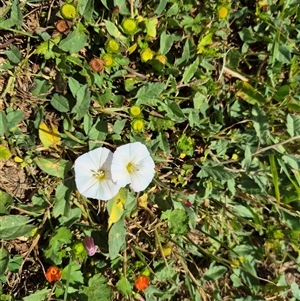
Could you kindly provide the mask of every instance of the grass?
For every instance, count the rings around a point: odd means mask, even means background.
[[[300,61],[299,28],[300,12],[297,0],[285,1],[152,1],[106,1],[80,0],[64,5],[58,1],[10,1],[2,2],[0,13],[0,235],[1,242],[0,261],[1,300],[190,300],[194,301],[225,300],[300,300],[299,247],[300,155],[299,149],[300,127]],[[155,175],[149,186],[137,193],[127,185],[109,202],[85,197],[76,189],[74,163],[79,156],[103,146],[114,152],[119,146],[138,141],[146,146],[155,163]],[[84,237],[92,237],[98,251],[90,257],[83,243]]]

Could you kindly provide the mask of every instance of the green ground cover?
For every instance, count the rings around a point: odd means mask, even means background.
[[[75,1],[1,0],[0,17],[0,258],[0,300],[90,300],[173,300],[188,301],[233,300],[237,301],[268,300],[300,300],[299,240],[300,228],[300,11],[299,0],[227,1],[161,0],[135,1],[81,0]],[[93,185],[83,177],[84,164],[77,168],[75,161],[84,154],[88,171],[99,186],[97,197],[93,198],[81,187]],[[105,170],[91,151],[104,149],[111,154],[112,161]],[[116,172],[117,153],[125,149],[124,175]],[[102,186],[111,175],[110,185],[117,185],[116,193]],[[132,176],[130,185],[124,180],[128,174]],[[138,156],[147,155],[147,164]],[[100,165],[94,171],[89,164]],[[156,171],[152,177],[153,161]]]

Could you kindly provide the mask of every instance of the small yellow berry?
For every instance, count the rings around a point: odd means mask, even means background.
[[[132,122],[132,129],[137,132],[139,132],[143,131],[144,127],[144,121],[141,119],[134,119]]]
[[[154,56],[154,52],[149,48],[146,48],[142,50],[140,54],[141,59],[143,62],[147,62],[148,60],[152,60]]]
[[[122,23],[122,27],[124,32],[125,33],[129,35],[134,35],[138,30],[138,28],[137,21],[133,19],[129,18],[125,19],[124,19]]]
[[[132,106],[129,110],[131,116],[133,117],[137,117],[141,115],[141,111],[140,107],[136,106]]]
[[[114,60],[112,55],[108,53],[103,55],[101,56],[103,57],[101,57],[104,62],[105,67],[112,67],[114,64]]]
[[[67,20],[73,20],[77,15],[77,10],[75,6],[73,4],[65,3],[60,8],[60,12],[62,17]]]
[[[119,53],[120,49],[120,45],[119,45],[118,41],[112,38],[108,40],[107,41],[105,47],[107,52],[110,53]]]

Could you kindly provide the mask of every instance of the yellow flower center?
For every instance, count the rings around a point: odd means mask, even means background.
[[[136,117],[140,115],[141,113],[141,109],[137,106],[132,106],[130,109],[130,114],[134,117]]]
[[[141,55],[140,53],[141,59],[143,62],[147,62],[149,60],[153,59],[154,54],[152,50],[149,48],[145,48],[147,49],[142,50]]]
[[[127,170],[130,174],[136,171],[137,169],[137,167],[133,164],[130,162],[129,162],[126,167]]]
[[[115,53],[119,52],[120,47],[118,43],[115,39],[110,39],[109,41],[108,39],[107,46],[107,51],[110,52]]]
[[[226,7],[222,6],[223,7],[220,7],[218,11],[218,15],[220,19],[225,19],[228,15],[228,9]]]
[[[137,29],[137,24],[135,20],[131,19],[128,19],[124,20],[124,21],[122,25],[125,32],[126,30],[126,33],[133,34],[134,34]]]
[[[134,131],[141,132],[144,128],[144,121],[141,119],[135,119],[132,123],[132,127]]]
[[[102,57],[103,61],[104,60],[106,68],[107,67],[111,67],[114,63],[114,61],[112,55],[108,54],[104,54]]]
[[[99,171],[94,172],[93,176],[98,180],[96,181],[100,181],[99,182],[104,180],[106,176],[106,171],[101,170],[97,170]]]

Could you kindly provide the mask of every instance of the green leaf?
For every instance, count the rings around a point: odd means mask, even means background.
[[[62,113],[64,113],[69,112],[70,108],[70,104],[68,99],[65,97],[59,94],[55,93],[52,98],[51,97],[50,103],[56,110]]]
[[[110,287],[107,283],[107,279],[105,277],[98,273],[93,276],[93,277],[89,279],[88,286],[83,288],[79,292],[85,297],[81,300],[85,300],[87,298],[88,301],[100,301],[98,300],[105,301],[111,301],[113,296],[112,291]]]
[[[196,72],[198,68],[199,64],[199,57],[197,57],[197,58],[192,64],[188,66],[184,72],[182,80],[184,84],[189,83],[189,82],[192,78]]]
[[[22,59],[22,55],[18,48],[12,44],[11,43],[9,47],[10,49],[9,51],[5,51],[5,53],[10,61],[10,62],[14,64],[18,64],[21,60]]]
[[[93,13],[94,9],[94,0],[80,0],[78,4],[77,9],[80,15],[82,15],[87,22],[89,22],[92,18]]]
[[[48,174],[59,178],[64,179],[67,173],[71,168],[71,163],[68,161],[63,159],[49,158],[38,157],[34,159],[34,161],[41,170]]]
[[[228,269],[224,266],[211,266],[205,273],[203,276],[203,279],[206,281],[215,281],[219,279],[224,275],[227,270]]]
[[[287,114],[287,131],[291,137],[294,137],[296,135],[300,135],[300,116],[296,115]]]
[[[127,38],[124,36],[122,34],[116,25],[110,21],[106,20],[104,20],[104,22],[106,26],[106,28],[109,34],[116,39],[119,40],[123,41],[126,45],[127,43]]]
[[[2,246],[0,249],[0,276],[1,278],[4,274],[8,266],[9,260],[9,254],[7,250]]]
[[[275,51],[276,58],[279,62],[289,64],[291,63],[291,50],[288,46],[284,45],[282,45],[278,47],[278,51],[276,53]]]
[[[62,263],[62,259],[59,252],[61,248],[64,244],[68,244],[71,242],[72,234],[70,230],[66,227],[61,227],[53,233],[51,238],[49,242],[48,248],[45,250],[44,254],[47,258],[52,260],[54,264],[58,265]]]
[[[114,224],[111,228],[109,232],[109,255],[111,260],[115,259],[118,255],[120,251],[124,248],[125,244],[126,232],[125,224],[123,219],[120,219],[119,221]]]
[[[221,165],[221,166],[210,163],[208,163],[201,167],[201,171],[197,174],[197,177],[204,178],[211,177],[215,179],[217,179],[221,181],[224,180],[228,180],[233,179],[238,175],[234,173],[225,169],[224,166]]]
[[[89,110],[91,100],[90,96],[90,92],[87,85],[84,85],[80,87],[76,94],[76,104],[72,110],[72,113],[76,113],[76,119],[78,120],[82,118]]]
[[[11,130],[15,127],[22,121],[24,116],[24,112],[20,110],[15,110],[17,111],[11,111],[7,113],[6,117],[8,129]]]
[[[76,95],[81,86],[79,82],[75,79],[73,77],[69,77],[68,80],[68,85],[74,98],[76,98]]]
[[[13,203],[13,197],[9,194],[1,190],[0,191],[0,214],[9,214],[10,208],[9,208]]]
[[[159,53],[164,55],[168,53],[170,50],[174,42],[179,40],[179,37],[173,34],[172,35],[168,35],[165,30],[161,33],[160,40],[160,48]]]
[[[79,52],[85,45],[87,41],[88,36],[82,32],[80,26],[76,26],[78,27],[73,31],[70,32],[66,38],[62,40],[59,44],[59,48],[64,51],[66,52],[70,52],[71,54]]]
[[[0,112],[0,136],[4,136],[4,134],[8,134],[8,126],[9,128],[8,122],[6,116],[4,112]]]
[[[48,299],[49,294],[51,290],[52,289],[46,289],[45,287],[45,289],[34,291],[36,292],[32,293],[28,296],[23,298],[24,301],[43,301]]]
[[[125,0],[114,0],[113,3],[114,1],[114,6],[118,6],[119,8],[119,13],[122,15],[130,15],[130,13],[127,7],[127,3],[129,3]]]
[[[267,140],[269,131],[268,130],[269,126],[268,121],[268,119],[264,110],[259,107],[257,106],[259,105],[255,105],[252,110],[252,116],[253,125],[258,137],[260,142],[263,144],[265,144]]]
[[[122,278],[117,282],[116,287],[117,288],[119,292],[121,292],[123,296],[127,297],[131,295],[132,293],[132,286],[128,280],[128,279],[124,277],[120,277]]]
[[[136,95],[137,99],[136,105],[138,106],[142,104],[146,104],[154,98],[155,98],[160,95],[165,88],[165,84],[161,83],[150,83],[141,87],[138,91]]]
[[[31,220],[27,217],[19,215],[7,215],[5,216],[0,216],[0,238],[4,240],[9,240],[28,234],[31,230],[35,228],[36,227],[32,225],[28,225],[28,223]]]
[[[159,15],[165,10],[168,0],[160,0],[156,8],[154,13],[157,15]]]
[[[62,279],[69,282],[71,284],[80,283],[78,284],[83,284],[84,282],[83,273],[82,275],[81,268],[81,264],[77,264],[76,262],[72,262],[64,268],[62,272]]]
[[[170,229],[171,234],[184,235],[188,232],[188,217],[185,211],[181,209],[176,209],[171,212],[168,220],[168,224]]]
[[[294,169],[299,170],[300,170],[300,157],[294,155],[288,154],[282,156],[282,160],[287,164]]]

